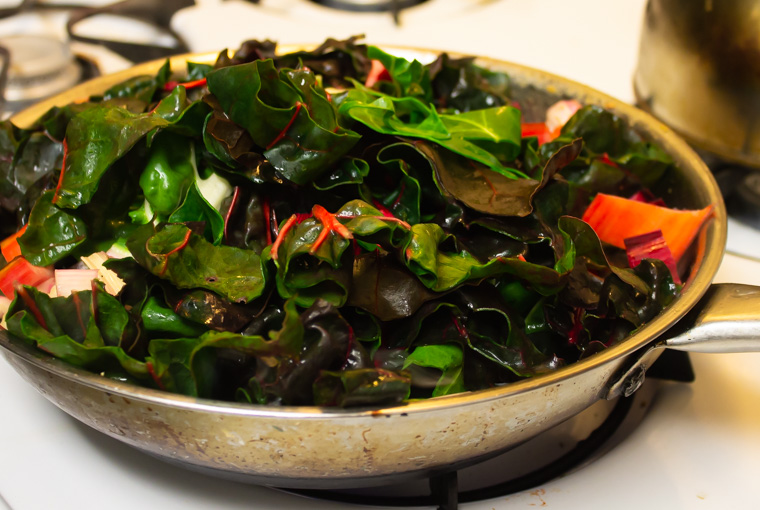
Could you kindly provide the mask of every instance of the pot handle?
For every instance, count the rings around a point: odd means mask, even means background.
[[[602,396],[608,400],[622,395],[630,397],[643,383],[647,369],[657,360],[662,348],[669,348],[683,351],[711,353],[727,353],[760,351],[760,287],[741,284],[713,284],[700,301],[689,313],[666,333],[667,338],[648,347],[612,379]]]
[[[760,287],[741,284],[713,284],[693,310],[670,331],[665,334],[669,336],[659,345],[673,349],[692,352],[727,353],[760,351]]]

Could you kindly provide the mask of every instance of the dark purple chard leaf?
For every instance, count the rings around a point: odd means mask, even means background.
[[[44,133],[31,133],[20,146],[18,151],[14,156],[6,177],[19,192],[24,193],[40,179],[50,174],[56,174],[60,171],[63,154],[63,147],[61,143],[51,139]]]
[[[426,154],[418,148],[424,141],[398,138],[400,139],[372,144],[366,148],[362,155],[367,161],[378,161],[372,167],[370,174],[360,189],[361,196],[368,202],[375,200],[379,202],[396,216],[411,224],[422,222],[436,222],[448,229],[463,219],[463,208],[451,197],[442,196],[435,181],[433,167]]]
[[[335,111],[327,99],[324,91],[316,82],[312,73],[305,70],[297,71],[299,77],[305,80],[304,88],[296,87],[291,76],[286,72],[279,72],[270,59],[216,70],[208,75],[208,87],[232,121],[244,127],[258,146],[265,148],[264,154],[279,173],[294,183],[302,185],[311,182],[327,171],[332,164],[348,152],[359,139],[359,134],[338,127]]]
[[[62,144],[52,139],[43,132],[35,132],[31,129],[27,130],[19,129],[9,121],[5,121],[0,124],[0,236],[4,237],[16,231],[26,220],[35,200],[40,192],[55,186],[62,162]]]
[[[4,237],[18,230],[17,219],[17,212],[24,194],[13,184],[14,179],[12,175],[13,169],[13,163],[20,148],[29,137],[29,131],[22,130],[7,120],[0,122],[0,232]]]
[[[113,86],[106,91],[103,96],[102,100],[108,100],[116,98],[133,97],[148,103],[152,102],[155,95],[168,81],[171,74],[170,61],[167,59],[164,64],[154,76],[146,75],[138,75]]]
[[[482,263],[470,253],[464,250],[448,249],[444,246],[454,239],[452,235],[448,235],[436,224],[419,224],[412,226],[412,236],[405,250],[405,261],[407,266],[420,280],[426,287],[435,292],[445,292],[469,281],[476,281],[492,276],[505,273],[508,266],[499,258]]]
[[[272,227],[267,222],[265,210],[267,197],[264,192],[259,193],[246,187],[241,186],[236,188],[231,197],[224,201],[221,209],[224,216],[224,244],[252,250],[260,254],[267,245],[267,231]]]
[[[102,177],[113,163],[122,157],[150,132],[158,128],[165,127],[179,118],[178,110],[186,101],[183,87],[178,87],[175,91],[159,103],[155,110],[148,113],[135,115],[119,107],[99,106],[86,110],[73,118],[67,127],[66,136],[66,160],[54,201],[59,207],[75,209],[88,202],[94,194]]]
[[[354,259],[352,284],[346,305],[360,308],[369,312],[382,321],[387,321],[407,317],[415,313],[420,306],[430,300],[437,299],[440,295],[429,290],[393,256],[376,251],[371,253],[364,253]]]
[[[458,228],[453,232],[457,239],[457,243],[481,261],[502,258],[512,258],[526,255],[528,250],[528,246],[526,242],[516,239],[497,230],[480,225],[476,220],[466,227]],[[539,242],[535,239],[531,239],[531,242]]]
[[[365,368],[361,369],[338,371],[322,371],[320,375],[315,381],[313,386],[314,404],[320,406],[354,407],[371,406],[375,407],[401,404],[409,395],[411,383],[408,376],[377,368]]]
[[[652,291],[650,285],[638,275],[634,270],[611,265],[607,259],[598,236],[588,224],[577,218],[566,216],[559,219],[558,227],[566,241],[565,253],[559,257],[556,266],[559,271],[570,271],[574,265],[577,258],[583,257],[591,269],[608,269],[627,285],[631,287],[633,292],[648,294]]]
[[[494,172],[512,179],[525,176],[521,171],[505,165],[519,155],[521,148],[520,111],[510,106],[472,111],[456,115],[438,114],[433,106],[422,102],[412,97],[395,98],[367,88],[357,84],[356,88],[349,90],[336,99],[341,118],[352,119],[379,133],[390,135],[423,139],[438,144],[452,152],[480,163]]]
[[[630,272],[645,284],[645,292],[627,283],[617,274],[607,279],[600,293],[599,315],[603,316],[609,314],[615,317],[621,317],[637,328],[652,319],[676,298],[679,292],[678,287],[672,280],[672,275],[662,261],[651,259],[647,259]]]
[[[384,146],[377,154],[376,159],[380,164],[375,171],[371,172],[369,181],[361,189],[363,197],[368,201],[377,200],[395,216],[411,224],[419,223],[422,218],[421,202],[422,192],[422,186],[417,177],[410,174],[413,170],[408,160],[409,156],[407,151],[414,150],[413,145],[406,143],[398,143]]]
[[[468,206],[482,213],[506,216],[527,216],[533,211],[533,198],[554,176],[557,172],[576,158],[580,152],[582,145],[581,139],[577,139],[570,144],[562,147],[551,157],[536,179],[521,179],[515,180],[494,172],[468,159],[456,156],[429,145],[421,144],[420,149],[425,151],[435,169],[437,181],[443,190]]]
[[[262,295],[265,285],[265,277],[260,256],[251,251],[227,246],[214,246],[183,224],[169,224],[157,227],[147,225],[135,231],[127,241],[127,246],[137,262],[155,275],[170,282],[180,289],[202,288],[213,291],[232,301],[243,303],[250,301]]]
[[[285,234],[279,247],[276,260],[277,272],[277,290],[285,298],[294,297],[299,305],[305,307],[310,306],[320,295],[335,306],[343,306],[348,296],[352,278],[352,271],[347,250],[352,245],[351,241],[334,232],[330,233],[325,241],[314,250],[314,244],[325,227],[316,219],[310,216]],[[407,227],[397,220],[385,217],[375,208],[359,200],[354,200],[346,204],[333,215],[345,226],[355,239],[374,244],[379,243],[389,248],[402,246],[409,236]]]
[[[363,344],[367,350],[371,358],[377,350],[381,347],[382,333],[382,326],[379,319],[373,315],[359,308],[343,307],[341,313],[353,330],[355,339]]]
[[[391,76],[392,82],[392,87],[384,87],[387,92],[395,97],[415,97],[426,103],[430,103],[432,99],[431,79],[427,68],[417,60],[409,61],[403,58],[389,54],[374,46],[368,46],[367,55],[371,59],[379,60]]]
[[[209,398],[213,396],[215,382],[213,377],[214,367],[217,359],[214,351],[222,349],[236,351],[249,357],[280,357],[287,360],[297,357],[302,350],[304,339],[304,325],[298,314],[294,303],[288,301],[285,306],[286,313],[281,329],[270,332],[268,338],[260,335],[249,336],[228,332],[210,331],[196,338],[158,339],[151,341],[149,348],[150,356],[147,360],[151,368],[152,376],[160,381],[163,389],[191,396],[197,396]]]
[[[503,305],[496,292],[492,287],[471,288],[464,287],[458,294],[463,303],[463,307],[470,311],[464,326],[467,336],[467,342],[473,350],[522,377],[535,375],[558,368],[560,361],[554,354],[545,355],[537,348],[526,334],[522,319],[507,307]]]
[[[214,68],[219,68],[248,63],[257,60],[270,59],[275,57],[277,43],[269,40],[262,41],[254,40],[246,40],[241,45],[231,58],[227,50],[223,50],[219,55],[215,63]]]
[[[431,345],[466,345],[467,333],[463,326],[466,316],[464,311],[457,305],[445,300],[426,302],[413,316],[404,319],[383,324],[383,346],[374,353],[374,363],[377,367],[400,372],[405,365],[409,352],[420,346]],[[415,367],[413,371],[414,385],[430,395],[430,391],[437,385],[441,374]]]
[[[317,300],[322,299],[336,306],[342,306],[346,303],[351,283],[351,270],[349,264],[341,264],[342,267],[334,267],[328,263],[301,259],[289,267],[283,278],[278,272],[277,281],[277,289],[281,297],[286,299],[293,298],[300,307],[307,307],[313,305]]]
[[[331,190],[339,186],[361,184],[369,173],[370,169],[368,163],[361,159],[349,157],[344,157],[335,164],[331,170],[324,174],[314,181],[314,188],[322,191]]]
[[[268,54],[263,52],[259,58],[274,58],[277,68],[297,68],[303,66],[322,76],[326,86],[345,88],[351,85],[348,79],[357,79],[364,82],[371,68],[370,60],[367,54],[368,46],[356,43],[361,37],[351,37],[344,40],[329,38],[318,47],[312,50],[295,52],[275,57],[272,52]]]
[[[637,178],[634,183],[630,177],[630,172],[625,171],[619,167],[610,165],[595,159],[590,164],[581,166],[581,169],[573,174],[562,172],[564,176],[592,194],[601,193],[616,194],[620,195],[633,194],[634,190],[640,189],[640,184]],[[626,193],[627,189],[631,193]]]
[[[418,367],[437,369],[441,374],[432,392],[432,397],[448,395],[465,391],[463,372],[464,354],[461,346],[456,344],[442,344],[438,345],[422,345],[414,348],[407,357],[403,368],[410,371],[412,376],[411,384],[416,387],[415,373],[411,368]],[[423,379],[427,383],[427,376]]]
[[[249,323],[253,314],[252,310],[245,306],[230,301],[210,291],[197,289],[183,294],[176,302],[172,302],[173,309],[180,317],[217,331],[227,331],[234,332],[239,331]]]
[[[203,138],[204,146],[207,152],[214,157],[226,168],[233,169],[237,166],[237,162],[231,154],[236,144],[238,144],[241,138],[246,138],[248,142],[243,152],[248,152],[253,145],[253,142],[247,132],[241,127],[224,118],[223,112],[215,110],[208,114],[203,127]],[[207,98],[213,98],[213,96],[207,96]]]
[[[430,75],[433,94],[432,99],[438,109],[451,110],[462,112],[493,107],[497,107],[510,104],[510,83],[509,76],[505,73],[489,70],[476,65],[473,58],[452,59],[448,54],[443,53],[432,63],[427,66]]]
[[[23,255],[32,264],[42,266],[53,264],[70,254],[75,248],[85,242],[87,238],[87,227],[85,221],[65,210],[58,208],[52,203],[54,191],[44,192],[31,211],[27,230],[18,240]]]
[[[213,95],[207,94],[203,100],[213,109],[206,118],[203,128],[203,140],[205,151],[200,155],[208,165],[220,172],[229,172],[234,176],[242,176],[257,184],[268,182],[274,182],[281,183],[282,179],[277,176],[274,169],[256,145],[248,132],[242,127],[229,120],[216,99]]]
[[[565,124],[558,139],[543,146],[540,151],[544,154],[558,144],[564,143],[573,138],[582,137],[585,145],[584,156],[592,159],[606,153],[609,159],[635,175],[644,187],[649,187],[655,184],[673,164],[672,158],[659,147],[645,141],[620,118],[598,106],[590,105],[582,108]]]
[[[333,371],[341,369],[346,362],[353,341],[353,333],[350,326],[340,314],[337,308],[323,300],[318,300],[312,306],[301,314],[300,319],[303,326],[303,347],[298,356],[282,360],[275,370],[276,378],[273,382],[265,378],[260,379],[265,393],[277,399],[282,403],[288,405],[307,405],[312,403],[314,398],[312,389],[315,381],[323,371]]]
[[[127,325],[127,312],[111,296],[98,298],[98,312],[97,321],[92,311],[92,300],[90,291],[75,294],[66,298],[61,297],[51,298],[31,287],[24,287],[28,300],[17,298],[12,304],[7,317],[8,331],[17,337],[60,359],[77,366],[100,372],[118,365],[133,377],[144,380],[149,378],[145,363],[126,354],[125,350],[118,344],[123,334],[118,328]],[[105,337],[101,329],[105,324],[109,328]],[[42,317],[43,323],[38,322],[37,317]]]

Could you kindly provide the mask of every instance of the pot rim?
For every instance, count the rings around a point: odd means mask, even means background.
[[[582,104],[596,104],[612,111],[647,139],[658,143],[682,169],[688,168],[704,205],[714,204],[714,215],[710,224],[703,228],[696,241],[695,261],[680,296],[659,315],[623,341],[589,357],[548,373],[492,388],[417,401],[394,407],[337,409],[312,406],[277,407],[189,397],[112,380],[65,363],[10,337],[8,333],[0,330],[0,346],[22,360],[66,379],[119,396],[168,407],[243,416],[274,417],[288,419],[361,418],[390,415],[403,415],[477,404],[560,384],[607,363],[626,356],[655,341],[688,312],[707,291],[721,263],[727,240],[727,213],[718,185],[706,165],[686,142],[672,130],[646,112],[580,83],[526,66],[492,58],[477,57],[478,63],[488,68],[506,71],[514,83],[532,85],[550,92],[578,99]],[[166,60],[161,59],[140,64],[123,71],[93,79],[17,113],[11,119],[16,125],[27,126],[53,106],[61,106],[81,98],[101,93],[112,85],[139,74],[154,74]],[[189,61],[214,63],[219,52],[184,54],[169,58],[173,69]],[[423,58],[436,56],[440,50],[404,46],[382,45],[384,49]],[[277,46],[283,53],[315,46],[311,44],[289,44]],[[453,57],[465,56],[450,52]]]

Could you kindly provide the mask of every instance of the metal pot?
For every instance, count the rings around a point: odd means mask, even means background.
[[[0,337],[1,352],[21,375],[57,406],[93,428],[150,454],[192,469],[254,483],[303,488],[328,488],[377,485],[452,469],[498,454],[575,415],[597,401],[631,394],[642,381],[646,370],[665,347],[691,350],[736,351],[758,346],[760,289],[736,285],[709,286],[722,258],[726,239],[726,212],[717,186],[705,165],[679,137],[645,113],[577,83],[522,66],[483,58],[480,64],[510,73],[516,94],[527,116],[542,114],[545,106],[560,97],[573,97],[586,104],[598,104],[613,111],[645,137],[663,147],[675,160],[678,168],[658,192],[676,207],[699,208],[714,203],[715,217],[696,242],[693,267],[681,296],[665,311],[625,341],[591,357],[551,373],[506,386],[423,401],[386,409],[346,410],[311,407],[266,407],[196,399],[119,383],[67,365],[2,333]],[[14,119],[17,124],[27,125],[50,107],[95,94],[131,76],[154,73],[162,62],[154,62],[80,85],[69,92],[20,113]],[[174,57],[173,69],[183,68],[186,61],[214,62],[215,54]],[[390,49],[395,52],[428,61],[433,51]],[[676,337],[667,331],[678,322]]]
[[[649,0],[646,9],[634,82],[637,104],[673,128],[694,146],[712,153],[726,160],[760,168],[760,6],[756,0]]]

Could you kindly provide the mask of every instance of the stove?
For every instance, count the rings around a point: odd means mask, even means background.
[[[477,468],[467,468],[456,475],[464,494],[479,486],[500,483],[493,475],[506,473],[519,480],[546,463],[559,477],[538,478],[509,495],[489,495],[485,501],[471,502],[460,496],[460,508],[468,510],[510,510],[537,507],[571,510],[591,508],[753,509],[760,507],[760,496],[753,489],[760,471],[760,354],[692,355],[691,360],[696,377],[693,383],[657,381],[650,376],[631,401],[598,403],[580,415],[516,449]],[[645,0],[611,2],[604,0],[545,0],[536,3],[517,0],[428,0],[420,2],[369,0],[274,0],[240,1],[199,0],[170,17],[169,30],[193,52],[234,48],[248,38],[279,40],[284,43],[318,42],[327,37],[345,37],[364,33],[370,43],[424,47],[499,58],[540,68],[587,84],[623,100],[633,102],[632,79]],[[296,494],[215,479],[160,462],[84,426],[46,402],[0,358],[0,509],[20,510],[108,508],[114,510],[150,507],[223,510],[407,508],[429,490],[427,481],[384,489],[378,494],[312,499],[313,494]],[[760,284],[760,235],[740,218],[729,222],[729,251],[715,281]],[[67,40],[64,20],[51,12],[42,17],[0,21],[0,37],[32,31]],[[71,52],[92,59],[108,73],[130,65],[130,60],[115,52],[80,40],[71,43]],[[132,39],[171,46],[162,30],[134,23],[126,30]],[[575,464],[556,468],[564,457],[594,434],[602,434],[604,440]],[[80,33],[93,38],[116,31],[112,20],[91,18],[78,27]],[[614,431],[596,432],[621,406],[629,408]],[[421,508],[447,507],[441,501],[423,501]]]

